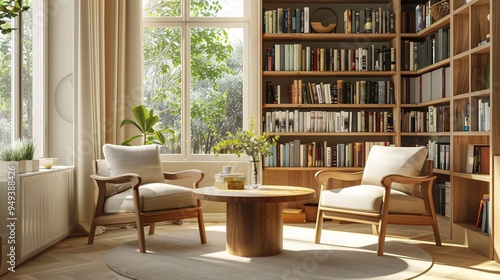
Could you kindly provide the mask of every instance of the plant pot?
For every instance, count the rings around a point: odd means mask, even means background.
[[[6,174],[9,172],[14,172],[17,174],[22,174],[28,172],[35,172],[39,171],[39,160],[23,160],[19,161],[0,161],[0,174]]]

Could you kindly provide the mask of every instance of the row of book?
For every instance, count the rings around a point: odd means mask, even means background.
[[[432,191],[434,206],[436,214],[441,215],[447,217],[451,217],[451,183],[448,181],[442,181],[434,183]]]
[[[485,144],[468,144],[467,149],[466,173],[490,174],[490,146]]]
[[[280,8],[269,10],[263,9],[263,22],[262,31],[269,34],[276,33],[309,33],[311,32],[309,20],[310,20],[310,12],[309,7],[297,8]]]
[[[343,21],[344,19],[344,33],[395,33],[395,14],[389,11],[384,10],[380,7],[374,10],[370,7],[368,7],[363,10],[346,9],[343,14],[344,14]]]
[[[282,100],[280,85],[275,86],[270,82],[266,82],[266,102],[269,104],[282,104],[286,103],[291,104],[395,104],[394,85],[392,81],[365,81],[367,80],[350,81],[338,80],[334,82],[305,82],[302,80],[295,80],[289,86],[289,100]]]
[[[450,132],[450,106],[429,106],[426,111],[420,111],[404,109],[402,111],[402,121],[401,132]]]
[[[476,221],[476,228],[480,228],[482,232],[489,234],[491,234],[491,223],[492,211],[490,201],[490,195],[488,194],[484,194],[481,200],[480,200],[477,218]]]
[[[417,33],[430,26],[435,22],[435,20],[431,14],[431,9],[432,5],[442,0],[429,0],[422,4],[419,4],[415,6],[415,32],[418,32]]]
[[[418,41],[402,40],[401,57],[402,64],[401,69],[404,71],[415,71],[443,60],[449,58],[450,48],[449,28],[442,28],[437,31],[437,33],[426,37],[424,41]]]
[[[347,111],[310,111],[288,110],[278,111],[266,112],[263,126],[264,132],[271,133],[298,132],[394,132],[394,117],[392,112],[378,111],[369,111],[361,110],[357,112]]]
[[[446,170],[450,170],[450,143],[436,141],[434,140],[429,140],[427,145],[428,151],[428,159],[433,160],[433,168],[438,169]]]
[[[311,16],[315,13],[310,11],[310,8],[306,6],[301,8],[281,7],[274,9],[263,9],[262,32],[267,34],[286,33],[309,33],[313,32],[310,25]],[[363,10],[346,9],[343,13],[344,33],[395,33],[395,14],[380,7],[376,8],[367,7]],[[337,18],[336,26],[340,26],[339,22],[339,18]],[[337,17],[336,12],[333,17]]]
[[[430,0],[415,6],[410,10],[406,10],[402,11],[401,18],[401,33],[417,33],[428,27],[434,23],[435,21],[430,12],[431,6],[441,0]]]
[[[340,48],[315,48],[308,46],[304,47],[299,43],[293,44],[275,44],[274,46],[267,48],[264,60],[264,70],[267,71],[396,71],[396,52],[395,48],[384,45],[380,47],[372,45],[368,48],[358,48],[352,49]]]
[[[442,67],[415,77],[401,77],[402,95],[401,94],[403,104],[414,104],[443,98],[450,97],[450,67]]]
[[[269,167],[364,167],[366,162],[367,157],[372,146],[376,145],[393,146],[393,144],[386,142],[362,142],[344,143],[330,144],[326,141],[319,142],[301,143],[300,139],[297,139],[271,147],[272,155],[265,158],[264,166]]]

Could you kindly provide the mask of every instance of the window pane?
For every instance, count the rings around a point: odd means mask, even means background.
[[[143,16],[151,16],[174,17],[181,17],[181,10],[182,6],[181,4],[181,0],[143,0]]]
[[[22,115],[22,123],[21,136],[29,139],[33,139],[33,48],[32,41],[33,43],[32,9],[29,9],[27,12],[23,13],[23,37],[22,54],[23,58],[22,63],[22,108],[23,106]]]
[[[244,0],[191,0],[190,16],[193,17],[243,17]]]
[[[1,34],[0,37],[0,143],[6,144],[6,145],[10,144],[12,136],[11,99],[11,86],[12,82],[11,78],[11,69],[12,47],[11,43],[12,35],[8,34],[8,35]]]
[[[243,111],[242,101],[243,97],[243,28],[194,28],[190,30],[191,47],[190,51],[191,63],[191,91],[190,95],[191,101],[190,107],[191,113],[191,146],[192,154],[210,154],[214,145],[227,135],[227,131],[235,132],[242,127]]]
[[[156,113],[160,115],[160,120],[158,129],[170,129],[173,133],[163,133],[167,140],[166,146],[161,153],[177,154],[181,154],[181,127],[182,123],[181,118],[181,95],[182,91],[181,76],[181,28],[144,28],[144,92],[145,104]]]

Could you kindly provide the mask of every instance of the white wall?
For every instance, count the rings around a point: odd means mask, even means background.
[[[72,79],[74,64],[74,40],[73,42],[75,21],[74,14],[74,0],[48,0],[48,7],[48,95],[48,106],[49,110],[48,117],[48,152],[44,157],[55,157],[59,158],[58,164],[63,165],[73,165],[73,117],[74,95]]]

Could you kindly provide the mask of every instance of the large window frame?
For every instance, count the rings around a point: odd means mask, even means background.
[[[189,30],[192,28],[241,28],[243,31],[243,50],[244,48],[243,66],[243,128],[248,129],[251,115],[255,116],[256,121],[260,120],[258,114],[259,94],[255,94],[259,88],[260,81],[258,77],[258,64],[257,59],[259,51],[258,44],[258,1],[244,0],[243,17],[237,17],[212,18],[196,17],[191,17],[187,0],[183,0],[182,13],[180,17],[143,17],[143,28],[156,28],[160,27],[175,28],[181,29],[183,47],[181,52],[182,66],[181,82],[182,90],[182,102],[181,117],[183,121],[182,130],[182,148],[180,154],[162,154],[162,161],[203,161],[226,160],[237,160],[236,155],[221,155],[217,158],[212,154],[192,154],[190,144],[190,94],[190,44],[191,46]],[[258,84],[251,81],[259,81]]]
[[[47,5],[46,1],[40,0],[30,0],[29,3],[32,18],[31,26],[33,35],[32,40],[32,50],[33,64],[31,68],[32,74],[31,80],[32,86],[32,111],[31,136],[23,135],[23,84],[22,80],[24,75],[23,70],[23,13],[12,20],[11,25],[17,29],[11,32],[11,45],[12,49],[11,58],[11,129],[10,140],[12,143],[18,139],[24,137],[33,139],[36,145],[36,151],[34,157],[37,158],[44,156],[47,151],[47,113],[45,108],[47,108],[46,58],[47,32]]]

